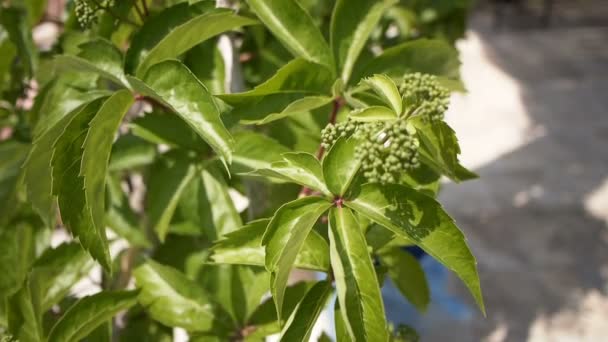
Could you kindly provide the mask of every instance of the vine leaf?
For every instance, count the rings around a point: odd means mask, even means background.
[[[281,341],[309,341],[312,330],[321,312],[324,308],[333,290],[331,282],[327,281],[320,281],[313,286],[306,294],[298,304],[287,321],[281,335]]]
[[[351,209],[338,207],[330,209],[329,216],[330,259],[334,274],[336,287],[343,320],[352,339],[356,341],[388,341],[388,333],[383,304],[379,286],[363,233]]]
[[[289,149],[273,139],[263,134],[250,131],[236,132],[234,136],[236,142],[233,157],[233,163],[232,168],[234,172],[240,173],[253,171],[257,169],[266,169],[271,168],[271,164],[276,161],[282,159],[281,155],[290,151]]]
[[[209,299],[204,289],[175,269],[150,260],[133,271],[137,286],[141,291],[138,301],[143,305],[150,316],[161,323],[173,327],[181,327],[192,332],[203,332],[224,333],[232,331],[233,325],[227,313],[222,310],[220,306]]]
[[[270,78],[250,91],[240,93],[219,95],[218,97],[234,108],[227,114],[232,120],[237,120],[244,124],[265,124],[288,116],[306,112],[325,105],[333,100],[329,96],[333,80],[330,70],[324,66],[301,58],[297,58],[284,65]]]
[[[311,17],[301,6],[296,0],[246,0],[249,5],[265,25],[283,44],[294,56],[301,57],[313,62],[327,66],[332,70],[334,69],[330,49],[321,32],[315,25]]]
[[[330,194],[325,184],[322,167],[318,160],[311,154],[300,152],[291,152],[282,154],[283,161],[275,162],[271,164],[270,168],[256,170],[245,174],[246,175],[266,177],[272,179],[277,179],[296,183],[319,191],[325,194]]]
[[[230,10],[218,10],[220,9],[197,16],[174,28],[165,36],[150,50],[145,55],[138,67],[136,73],[137,77],[143,77],[148,69],[153,65],[165,60],[177,57],[197,45],[212,37],[227,31],[243,26],[257,24],[256,20],[236,15]]]
[[[238,227],[242,226],[242,221],[229,193],[228,185],[218,168],[208,167],[201,171],[200,175],[202,183],[201,191],[204,191],[204,203],[203,208],[199,208],[203,220],[207,220],[207,222],[203,221],[204,223],[208,238],[214,241],[228,233],[232,232]]]
[[[359,213],[384,226],[396,234],[412,241],[456,274],[464,283],[472,294],[481,311],[485,314],[483,301],[475,259],[466,243],[464,236],[455,224],[453,220],[434,199],[405,186],[395,184],[383,186],[375,184],[367,184],[361,186],[345,204]]]
[[[376,74],[363,80],[363,83],[370,87],[383,101],[386,104],[392,108],[394,112],[398,115],[402,114],[403,109],[403,105],[401,96],[396,84],[392,79],[387,76],[383,74]]]
[[[220,264],[236,264],[256,266],[265,266],[265,248],[261,244],[262,238],[269,223],[269,219],[262,219],[251,222],[235,231],[228,234],[214,244],[212,248],[210,257],[213,262]],[[297,268],[326,272],[329,268],[329,248],[327,243],[323,237],[313,230],[309,234],[306,238],[294,262],[294,267]]]
[[[117,92],[105,101],[95,116],[89,124],[89,128],[84,142],[79,175],[84,179],[84,185],[85,199],[91,213],[95,231],[105,235],[105,200],[106,178],[110,156],[115,135],[123,118],[133,103],[133,97],[129,90],[122,90]]]
[[[20,341],[31,342],[44,341],[44,332],[42,318],[43,313],[40,306],[40,298],[36,288],[36,284],[31,283],[29,279],[24,281],[23,286],[15,293],[7,298],[5,302],[6,306],[8,326],[8,331],[16,338]]]
[[[78,341],[86,337],[98,327],[113,317],[119,312],[128,309],[137,303],[137,298],[139,291],[104,291],[93,295],[82,298],[72,305],[54,326],[49,334],[48,342]]]
[[[330,41],[337,68],[341,73],[341,77],[344,83],[347,84],[358,57],[365,45],[371,33],[375,29],[383,14],[386,10],[397,2],[396,0],[338,0],[334,8],[330,25]]]
[[[360,159],[355,156],[355,151],[358,145],[356,139],[351,139],[339,138],[326,155],[323,160],[323,173],[327,186],[332,193],[339,196],[343,196],[345,194],[358,171],[361,163]]]
[[[63,222],[66,227],[74,236],[78,237],[81,244],[91,255],[95,259],[107,270],[111,270],[111,258],[109,252],[107,239],[105,233],[105,226],[95,226],[90,205],[87,200],[84,188],[85,183],[84,178],[79,176],[81,163],[83,158],[83,151],[82,147],[91,121],[102,107],[104,103],[103,98],[92,102],[83,107],[71,120],[53,146],[52,169],[52,193],[57,196],[60,211]]]
[[[167,60],[152,66],[148,71],[142,82],[135,78],[128,77],[133,87],[141,93],[156,99],[170,108],[177,114],[204,140],[209,144],[225,163],[230,164],[232,160],[232,153],[234,142],[233,138],[225,127],[220,118],[219,110],[212,96],[205,87],[190,71],[187,67],[177,60]]]
[[[129,88],[129,84],[126,79],[123,69],[123,58],[122,54],[118,48],[110,42],[103,39],[99,38],[79,45],[80,51],[77,56],[71,55],[60,55],[55,57],[55,62],[59,69],[63,69],[72,70],[78,72],[92,72],[100,75],[123,87]]]
[[[262,240],[266,252],[265,257],[265,267],[271,274],[271,292],[275,301],[278,318],[282,321],[282,308],[285,290],[289,274],[302,247],[313,226],[321,215],[330,207],[331,203],[322,198],[310,196],[298,199],[288,203],[279,208],[269,223]]]
[[[420,161],[425,164],[437,172],[445,175],[456,182],[464,181],[477,178],[478,176],[465,168],[459,163],[458,156],[461,152],[457,137],[452,128],[446,123],[442,121],[434,123],[426,122],[420,118],[413,118],[412,122],[417,129],[418,136],[421,143],[420,154]]]
[[[353,73],[350,83],[355,83],[363,78],[376,74],[385,74],[394,79],[398,79],[402,78],[404,74],[417,72],[435,75],[454,80],[459,80],[459,70],[460,62],[458,56],[458,51],[447,42],[440,40],[419,39],[412,41],[406,42],[387,49],[383,53],[357,68]]]
[[[187,157],[177,151],[170,153],[159,159],[152,169],[146,199],[150,223],[160,240],[164,241],[166,236],[169,231],[169,225],[176,209],[180,198],[186,187],[194,177],[196,173],[196,168]]]
[[[424,271],[416,258],[408,252],[395,247],[385,248],[378,251],[380,262],[388,268],[388,274],[394,284],[403,296],[421,312],[425,312],[430,300],[430,293],[427,281],[425,277]]]

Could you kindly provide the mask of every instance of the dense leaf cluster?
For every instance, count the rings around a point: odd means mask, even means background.
[[[172,341],[172,328],[184,328],[191,341],[260,341],[276,333],[282,341],[309,341],[322,310],[333,305],[337,341],[412,341],[417,337],[408,327],[394,327],[385,316],[381,289],[387,276],[409,302],[422,311],[429,305],[429,287],[420,263],[403,248],[415,244],[455,273],[467,286],[480,308],[484,310],[476,263],[461,231],[435,198],[441,175],[458,182],[476,177],[457,160],[461,150],[454,132],[443,120],[450,92],[463,90],[458,71],[458,58],[448,26],[461,27],[468,1],[451,2],[391,0],[259,0],[231,1],[232,8],[216,8],[216,1],[78,0],[66,3],[57,40],[42,51],[32,38],[32,28],[48,19],[44,1],[2,2],[0,9],[0,277],[0,335],[23,341]],[[307,281],[291,282],[294,268],[308,273]],[[78,283],[93,278],[84,297]]]

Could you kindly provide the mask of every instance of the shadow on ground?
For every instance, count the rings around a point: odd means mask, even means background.
[[[606,284],[608,276],[608,226],[602,218],[591,214],[588,207],[589,196],[598,190],[608,179],[608,26],[553,28],[549,30],[526,30],[495,33],[486,23],[478,22],[473,24],[473,32],[481,41],[484,52],[490,61],[519,84],[521,102],[531,124],[522,134],[524,141],[519,146],[477,169],[481,179],[458,185],[447,185],[441,195],[442,202],[464,230],[477,257],[488,315],[485,319],[476,314],[465,322],[449,322],[423,337],[423,341],[527,341],[554,341],[558,339],[572,341],[594,341],[608,335]],[[607,203],[608,188],[595,199]],[[590,307],[582,302],[590,295],[596,300]],[[452,283],[458,292],[465,292],[454,278]],[[475,141],[475,131],[470,131],[465,139]],[[496,88],[496,100],[504,95]],[[491,146],[494,141],[476,141]]]

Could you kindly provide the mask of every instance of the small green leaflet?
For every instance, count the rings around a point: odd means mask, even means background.
[[[424,271],[416,258],[408,252],[398,247],[382,248],[378,253],[381,263],[388,267],[388,274],[394,284],[404,297],[420,311],[424,312],[429,304],[430,298],[430,293]]]
[[[137,303],[137,298],[139,291],[104,291],[91,296],[84,297],[74,304],[68,310],[62,317],[53,327],[48,337],[48,342],[74,342],[79,341],[86,337],[98,327],[113,317],[119,312],[128,309]]]
[[[349,139],[339,138],[324,158],[323,161],[323,175],[329,189],[333,194],[340,196],[345,194],[358,171],[360,166],[360,161],[355,155],[355,150],[357,146],[357,142],[354,138]]]
[[[144,84],[135,78],[129,77],[129,80],[135,89],[148,96],[153,97],[169,107],[177,114],[212,147],[225,163],[230,164],[232,160],[232,153],[234,140],[220,119],[220,113],[214,99],[204,86],[190,71],[187,67],[177,60],[168,60],[150,67],[143,80]]]
[[[247,2],[260,19],[266,26],[284,45],[293,55],[301,57],[313,62],[325,65],[333,70],[333,62],[328,44],[308,13],[304,10],[298,2],[294,0],[247,0]]]
[[[453,220],[434,199],[405,186],[395,184],[383,186],[375,184],[365,184],[352,193],[354,198],[350,198],[344,203],[359,213],[384,226],[398,235],[412,241],[448,268],[455,272],[471,292],[481,311],[485,313],[483,301],[475,259],[466,243],[464,236],[455,224]]]
[[[397,86],[392,79],[385,75],[381,74],[376,74],[363,80],[362,83],[368,86],[389,106],[390,106],[397,115],[401,115],[403,109],[403,105],[401,96]]]
[[[317,283],[309,290],[305,296],[299,303],[287,321],[281,335],[281,341],[308,341],[312,332],[312,330],[321,312],[324,308],[329,298],[333,291],[332,285],[330,281],[322,281]]]
[[[266,247],[265,263],[266,268],[271,274],[271,290],[277,310],[278,317],[282,321],[282,306],[284,299],[284,294],[289,274],[293,266],[297,256],[313,226],[321,215],[330,207],[331,203],[321,198],[312,196],[298,199],[288,203],[279,208],[269,223],[261,243]]]
[[[382,299],[376,276],[363,233],[355,217],[350,209],[337,207],[330,210],[329,219],[330,255],[342,316],[350,336],[355,341],[388,341],[388,334]]]

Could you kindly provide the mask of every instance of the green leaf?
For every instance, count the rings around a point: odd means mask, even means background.
[[[281,155],[290,151],[289,149],[270,137],[262,134],[250,131],[244,131],[233,134],[236,141],[232,167],[235,173],[246,172],[258,169],[271,168],[272,163],[282,159]]]
[[[340,305],[339,300],[336,300],[334,307],[334,321],[336,338],[336,342],[341,342],[352,341],[349,333],[348,328],[344,320],[345,314],[343,310],[341,309]]]
[[[279,92],[266,95],[237,97],[229,99],[234,106],[233,110],[226,115],[231,120],[238,121],[242,124],[252,124],[263,125],[288,117],[300,116],[315,109],[322,107],[328,104],[334,99],[330,96],[310,95],[304,92]]]
[[[407,42],[387,49],[381,54],[370,61],[354,72],[350,82],[355,83],[365,77],[377,74],[385,74],[394,79],[401,79],[404,74],[417,72],[435,75],[453,79],[459,79],[459,69],[460,63],[457,50],[446,42],[442,40],[419,39]]]
[[[29,145],[15,140],[7,140],[0,143],[0,226],[4,226],[9,222],[16,212],[17,206],[19,204],[18,197],[20,193],[22,175],[23,173],[21,167],[29,152]]]
[[[323,173],[327,186],[332,193],[340,197],[345,194],[359,169],[361,161],[355,156],[355,152],[357,145],[357,140],[340,138],[336,142],[331,148],[323,160]]]
[[[9,333],[17,340],[21,342],[34,342],[45,341],[42,323],[42,311],[40,307],[40,297],[35,285],[26,280],[20,290],[8,298],[6,302],[8,329]]]
[[[212,246],[212,253],[210,257],[213,262],[221,264],[236,264],[256,266],[265,266],[265,249],[261,242],[269,221],[267,219],[253,221],[239,229],[226,235]],[[299,253],[296,258],[294,264],[295,268],[314,270],[318,271],[325,272],[329,269],[329,248],[327,242],[313,229],[306,238]]]
[[[201,173],[204,190],[206,195],[205,197],[208,202],[208,210],[203,211],[201,214],[211,219],[207,228],[207,235],[211,240],[215,240],[233,231],[242,225],[241,219],[228,192],[228,186],[225,180],[217,168],[207,168]]]
[[[302,58],[296,58],[283,66],[270,78],[249,91],[233,94],[226,94],[218,96],[225,102],[232,105],[239,102],[236,100],[246,97],[267,95],[275,93],[288,92],[297,92],[329,95],[331,87],[334,81],[330,72],[325,66],[307,60]]]
[[[8,33],[10,39],[17,48],[17,51],[23,65],[26,73],[30,78],[33,77],[36,71],[38,62],[38,53],[35,47],[27,19],[27,14],[24,9],[17,7],[2,7],[0,10],[0,23]]]
[[[10,224],[9,226],[0,228],[0,249],[3,253],[0,253],[0,283],[0,298],[10,295],[19,290],[26,278],[35,255],[35,244],[33,228],[30,224],[24,221],[17,224]]]
[[[149,219],[151,225],[161,241],[164,241],[169,229],[169,225],[179,201],[181,195],[196,173],[196,168],[187,157],[177,153],[174,153],[163,157],[154,165],[151,174],[148,185],[148,190],[146,200]]]
[[[354,110],[349,114],[349,118],[353,119],[354,121],[363,122],[390,121],[397,119],[397,115],[395,111],[386,107],[382,106],[372,106],[362,109],[358,110]]]
[[[123,58],[122,54],[115,45],[103,39],[99,38],[79,45],[81,51],[77,56],[69,55],[60,55],[55,57],[55,62],[60,70],[72,70],[78,72],[90,72],[98,74],[106,78],[123,87],[130,87],[126,79],[123,70]]]
[[[105,224],[104,220],[105,212],[105,198],[106,178],[109,160],[113,142],[117,131],[123,118],[133,103],[134,99],[129,90],[122,90],[117,92],[105,101],[93,119],[89,122],[89,129],[84,142],[82,158],[79,175],[84,178],[84,188],[86,201],[91,213],[95,230],[105,235]]]
[[[332,285],[330,281],[320,281],[311,288],[295,309],[287,321],[281,335],[281,341],[309,341],[312,330],[321,312],[324,308],[329,298],[333,291]]]
[[[461,152],[457,137],[455,133],[449,125],[442,121],[434,123],[425,122],[420,118],[415,118],[411,121],[417,129],[417,133],[421,144],[420,155],[420,159],[422,163],[427,165],[437,172],[447,176],[454,181],[459,182],[477,178],[477,175],[463,167],[458,160],[458,156]]]
[[[133,273],[138,287],[142,289],[139,300],[152,318],[166,325],[181,327],[192,332],[212,332],[220,334],[231,330],[232,323],[226,313],[216,304],[210,301],[203,289],[180,272],[170,267],[159,264],[150,260],[136,269]]]
[[[402,105],[403,107],[402,99],[397,86],[392,79],[385,75],[381,74],[376,74],[364,79],[362,82],[369,87],[382,99],[384,103],[390,106],[399,117],[403,110]]]
[[[110,171],[119,171],[133,169],[151,164],[153,163],[157,155],[157,151],[156,146],[132,134],[126,134],[118,137],[118,138],[112,147],[108,169]]]
[[[96,100],[83,107],[71,120],[55,143],[52,161],[53,171],[53,194],[57,196],[60,211],[63,222],[66,227],[74,236],[78,238],[83,247],[107,270],[111,270],[111,262],[105,230],[105,226],[96,226],[85,191],[85,179],[79,176],[81,163],[83,158],[83,150],[86,134],[89,128],[89,124],[104,104],[102,100]]]
[[[43,312],[47,311],[54,305],[60,302],[69,291],[71,287],[90,271],[94,264],[91,258],[82,248],[78,243],[64,243],[55,248],[49,248],[37,259],[33,266],[30,276],[30,281],[36,284],[40,294],[40,307]]]
[[[300,153],[292,152],[282,154],[284,160],[279,162],[272,163],[270,168],[256,170],[245,175],[269,177],[296,183],[319,191],[325,194],[330,194],[326,187],[323,177],[323,173],[321,165],[317,159],[311,154],[299,152]]]
[[[212,37],[227,31],[243,26],[257,24],[255,20],[237,15],[228,10],[217,10],[213,12],[200,15],[174,28],[161,40],[151,49],[145,54],[135,73],[138,77],[142,77],[151,66],[165,60],[174,58],[182,54],[198,44]]]
[[[130,243],[132,247],[139,247],[148,248],[152,246],[152,242],[147,237],[143,228],[139,223],[138,218],[130,206],[129,201],[121,186],[119,179],[111,176],[107,178],[107,206],[105,220],[107,226],[119,236],[125,239]]]
[[[165,144],[171,147],[175,147],[184,148],[196,151],[207,152],[209,149],[205,142],[196,132],[192,130],[188,124],[178,116],[171,113],[159,113],[153,112],[137,118],[129,123],[132,133],[136,136],[155,144]]]
[[[99,326],[116,315],[119,312],[128,309],[137,303],[137,298],[139,291],[105,291],[91,296],[84,297],[74,304],[68,310],[54,326],[49,334],[48,342],[66,342],[79,341],[87,336]]]
[[[143,80],[149,89],[139,89],[134,84],[135,88],[167,105],[185,121],[204,140],[221,156],[226,163],[231,163],[234,140],[221,121],[219,110],[214,100],[205,87],[180,61],[168,60],[155,65],[150,68]]]
[[[370,35],[376,27],[383,14],[388,8],[396,3],[396,0],[338,0],[335,5],[331,20],[330,28],[331,44],[337,67],[341,74],[341,79],[347,84],[352,71],[358,57],[365,45]]]
[[[334,274],[335,282],[343,320],[352,339],[356,341],[388,341],[388,333],[383,304],[379,286],[363,233],[355,217],[349,208],[331,208],[329,215],[330,259]]]
[[[485,312],[475,259],[468,248],[464,236],[455,224],[453,220],[434,199],[405,186],[396,184],[383,186],[375,184],[368,184],[362,186],[352,199],[345,202],[348,206],[367,217],[391,230],[396,234],[414,242],[424,250],[448,268],[456,273],[469,289],[481,310]]]
[[[262,243],[266,248],[265,262],[266,268],[271,274],[271,292],[275,301],[278,316],[281,321],[282,317],[281,312],[285,290],[289,274],[294,264],[295,260],[312,228],[318,219],[331,205],[328,201],[318,197],[304,197],[286,204],[279,208],[269,223],[266,232],[263,237]]]
[[[275,36],[294,56],[301,57],[313,62],[325,65],[333,70],[333,63],[330,50],[323,36],[320,31],[315,25],[311,17],[301,6],[296,0],[246,0],[249,5],[265,25]]]
[[[424,312],[429,304],[430,298],[430,293],[424,271],[416,258],[408,252],[394,247],[381,249],[378,254],[380,258],[380,262],[388,268],[388,274],[394,284],[404,297],[420,311]]]
[[[218,46],[218,39],[212,39],[197,45],[188,51],[184,58],[184,62],[193,73],[207,88],[213,94],[223,94],[226,90],[226,66],[220,50]]]
[[[134,75],[137,68],[146,57],[152,49],[176,28],[185,23],[196,16],[200,15],[214,6],[208,2],[200,2],[199,5],[195,4],[191,6],[187,3],[183,2],[167,8],[152,16],[146,19],[143,25],[133,36],[125,58],[125,70],[130,74]]]

